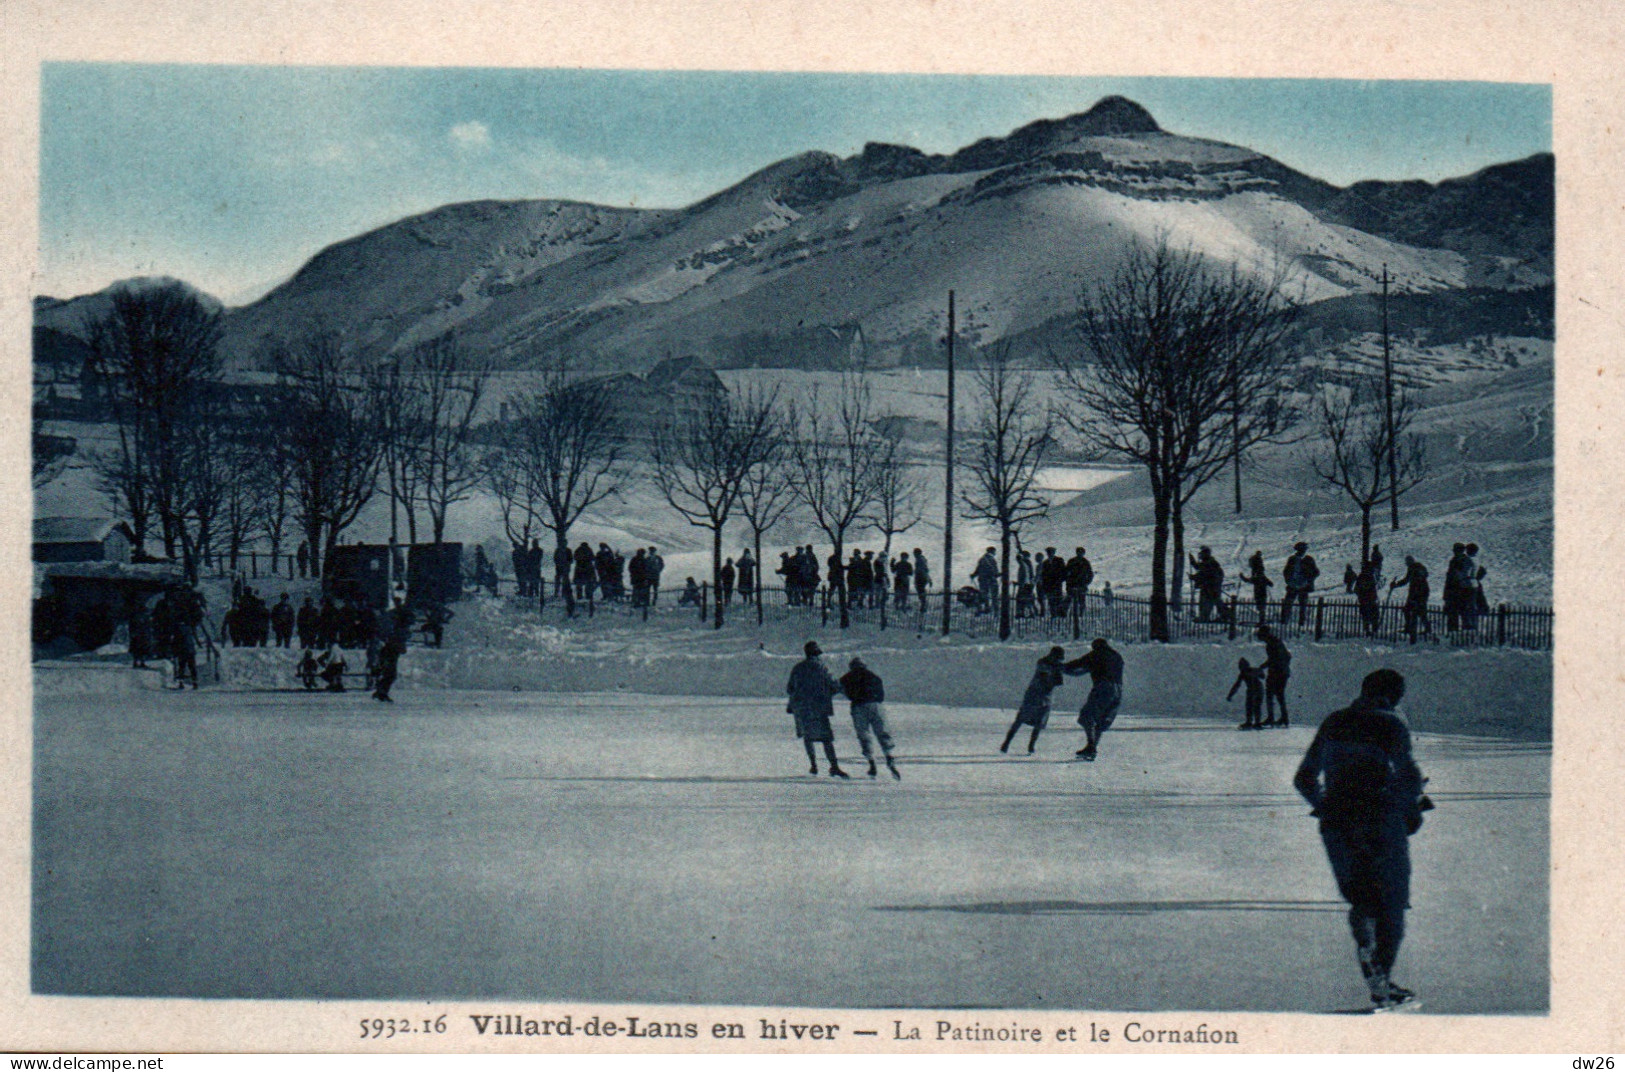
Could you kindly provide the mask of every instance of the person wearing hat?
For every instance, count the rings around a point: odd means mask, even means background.
[[[1375,669],[1363,679],[1359,698],[1323,720],[1294,777],[1293,785],[1311,806],[1339,892],[1351,906],[1348,918],[1356,943],[1359,963],[1376,1010],[1415,1005],[1413,992],[1393,982],[1392,971],[1405,930],[1411,870],[1407,840],[1422,827],[1423,813],[1434,806],[1422,792],[1426,781],[1412,756],[1409,726],[1398,706],[1406,691],[1404,677],[1393,669]]]
[[[794,717],[796,733],[803,742],[810,765],[810,774],[818,774],[814,744],[821,743],[828,762],[830,776],[844,779],[849,777],[839,766],[833,743],[833,698],[841,689],[821,659],[821,647],[814,641],[808,641],[804,647],[805,658],[792,669],[787,685],[789,701],[787,709]]]
[[[855,731],[868,766],[868,777],[875,778],[877,771],[870,740],[871,731],[880,744],[888,768],[895,780],[902,778],[892,755],[893,740],[887,728],[881,706],[884,700],[884,686],[881,678],[867,667],[861,658],[853,657],[849,665],[849,672],[841,677],[839,682],[841,690],[851,703],[851,715]]]
[[[1069,673],[1089,672],[1094,684],[1077,718],[1086,733],[1086,746],[1076,752],[1077,757],[1086,761],[1094,761],[1100,739],[1114,721],[1120,704],[1124,662],[1122,655],[1112,649],[1106,639],[1097,637],[1092,642],[1090,651],[1083,656],[1065,665],[1063,669]]]
[[[1007,753],[1012,740],[1023,725],[1031,727],[1028,749],[1029,755],[1034,752],[1037,740],[1047,723],[1051,710],[1052,692],[1063,683],[1066,671],[1063,666],[1065,655],[1063,648],[1055,646],[1039,660],[1014,720],[1010,726],[1000,748],[1001,753]]]

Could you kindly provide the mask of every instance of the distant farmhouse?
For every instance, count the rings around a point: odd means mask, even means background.
[[[104,562],[126,565],[131,562],[135,540],[133,531],[123,522],[91,517],[36,517],[33,522],[33,561],[37,563],[63,563]]]

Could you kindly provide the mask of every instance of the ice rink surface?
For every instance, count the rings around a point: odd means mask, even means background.
[[[32,986],[41,993],[275,998],[496,997],[568,1001],[869,1007],[1335,1011],[1366,1006],[1341,905],[1306,807],[1289,786],[1321,711],[1285,730],[1239,734],[1232,719],[1122,714],[1093,765],[1071,761],[1083,735],[1060,706],[1034,757],[997,754],[1009,710],[888,704],[903,780],[867,779],[843,702],[837,706],[837,746],[852,782],[810,776],[782,700],[401,690],[390,708],[366,697],[264,691],[39,697],[36,707]],[[1548,1006],[1549,743],[1417,733],[1416,752],[1439,806],[1413,841],[1413,912],[1395,977],[1425,996],[1427,1013],[1542,1013]]]

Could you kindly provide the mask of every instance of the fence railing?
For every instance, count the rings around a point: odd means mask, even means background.
[[[1232,597],[1216,603],[1186,602],[1167,611],[1168,638],[1170,642],[1251,640],[1260,624],[1268,624],[1284,637],[1322,641],[1359,640],[1390,643],[1440,643],[1458,647],[1509,647],[1549,651],[1553,645],[1553,610],[1549,607],[1503,604],[1488,609],[1449,612],[1435,603],[1420,613],[1391,602],[1364,609],[1353,599],[1313,597],[1286,608],[1280,600],[1261,604]],[[1046,602],[1012,599],[1011,638],[1018,640],[1078,640],[1101,636],[1130,643],[1152,640],[1150,599],[1089,592],[1080,597]],[[840,594],[823,585],[811,591],[765,588],[747,598],[737,590],[729,593],[724,620],[731,625],[795,621],[826,628],[841,626]],[[670,619],[686,616],[699,625],[713,622],[716,593],[707,582],[692,590],[663,588],[650,599],[629,591],[605,595],[596,588],[573,601],[576,616],[618,615],[628,617]],[[942,593],[910,594],[905,602],[889,591],[883,598],[876,592],[847,595],[847,624],[854,628],[935,633],[941,629]],[[952,633],[973,638],[998,638],[999,609],[953,592]],[[540,602],[543,614],[565,614],[565,602],[550,581]]]

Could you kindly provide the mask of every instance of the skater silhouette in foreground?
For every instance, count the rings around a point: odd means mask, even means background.
[[[808,641],[804,647],[805,658],[792,669],[787,685],[789,700],[787,708],[794,718],[796,734],[802,740],[810,765],[810,774],[818,774],[814,743],[821,743],[828,762],[830,776],[844,779],[849,777],[839,766],[833,744],[833,698],[841,689],[821,658],[821,649],[815,641]]]
[[[1393,669],[1378,669],[1365,677],[1359,697],[1349,706],[1326,717],[1294,776],[1294,787],[1310,803],[1341,895],[1350,903],[1349,922],[1374,1009],[1386,1010],[1414,1003],[1414,992],[1393,982],[1391,973],[1403,937],[1411,871],[1407,839],[1418,831],[1432,803],[1421,792],[1426,782],[1412,757],[1408,724],[1397,707],[1405,692],[1405,679]]]

